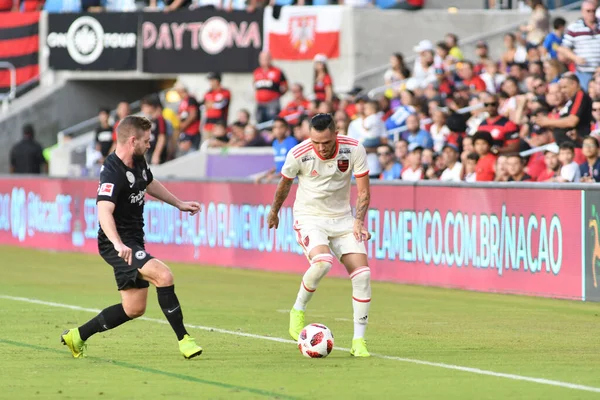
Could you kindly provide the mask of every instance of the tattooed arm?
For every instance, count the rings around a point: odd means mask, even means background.
[[[280,210],[290,191],[293,181],[294,180],[282,177],[278,185],[268,218],[268,223],[269,229],[273,228],[277,229],[279,222],[278,214]]]
[[[369,240],[371,236],[367,229],[364,228],[364,219],[369,209],[370,197],[370,191],[369,176],[365,175],[356,179],[357,188],[358,192],[356,208],[356,213],[354,227],[354,234],[356,239],[360,242]]]

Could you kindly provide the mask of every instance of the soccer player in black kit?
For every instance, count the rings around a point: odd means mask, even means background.
[[[107,156],[101,170],[97,198],[98,215],[100,224],[98,239],[99,252],[103,259],[113,267],[117,285],[122,301],[101,311],[98,315],[78,328],[68,329],[61,336],[61,342],[68,346],[75,358],[83,357],[86,349],[86,340],[94,334],[115,328],[128,321],[143,315],[146,308],[149,282],[157,288],[158,302],[163,312],[178,338],[180,351],[187,360],[201,354],[202,350],[189,335],[184,327],[182,310],[174,290],[173,275],[167,266],[147,253],[144,244],[143,219],[144,199],[146,193],[192,215],[198,212],[200,205],[196,202],[183,202],[173,195],[159,182],[154,178],[143,156],[150,147],[151,122],[147,118],[136,116],[127,116],[120,123],[117,129],[117,142],[116,151]]]

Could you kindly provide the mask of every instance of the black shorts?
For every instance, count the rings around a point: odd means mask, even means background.
[[[144,266],[148,261],[155,258],[146,252],[144,246],[137,243],[125,243],[132,251],[132,265],[128,265],[126,261],[120,257],[111,242],[103,243],[99,243],[99,251],[101,256],[107,263],[113,267],[118,290],[124,290],[134,288],[145,288],[149,287],[149,282],[143,279],[138,270]]]

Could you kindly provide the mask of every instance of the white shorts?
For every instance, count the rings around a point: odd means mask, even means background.
[[[321,245],[328,246],[339,261],[343,255],[352,253],[367,254],[364,242],[359,242],[355,239],[353,231],[354,219],[352,215],[335,218],[317,217],[299,217],[294,224],[298,242],[303,249],[305,255],[310,261],[309,254],[316,247]]]

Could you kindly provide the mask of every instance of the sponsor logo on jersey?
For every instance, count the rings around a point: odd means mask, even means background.
[[[339,154],[349,154],[351,153],[351,149],[349,148],[340,148],[339,150]]]
[[[312,170],[311,175],[311,176],[315,177],[319,175],[317,171],[316,170]]]
[[[146,193],[146,190],[142,190],[144,191],[140,191],[136,194],[135,195],[133,194],[130,195],[129,198],[131,204],[137,203],[141,206],[144,202],[144,198]]]
[[[302,156],[301,162],[305,162],[315,160],[315,157],[310,155],[308,155],[303,157]]]
[[[126,177],[129,183],[130,188],[132,188],[135,183],[135,177],[133,173],[129,171],[126,172]]]
[[[343,173],[347,171],[349,167],[349,160],[344,158],[342,159],[338,159],[337,162],[338,169]]]
[[[110,183],[102,183],[100,187],[98,193],[99,195],[106,196],[112,196],[114,189],[114,184]]]
[[[149,180],[147,178],[147,174],[145,169],[143,170],[142,171],[142,176],[145,181]]]

